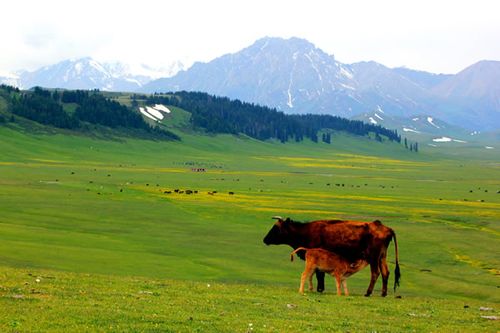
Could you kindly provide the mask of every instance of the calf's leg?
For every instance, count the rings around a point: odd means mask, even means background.
[[[338,275],[336,275],[334,276],[336,281],[337,295],[340,296],[341,296],[341,277]]]
[[[313,290],[313,281],[312,283],[314,273],[310,275],[309,276],[309,291],[312,292]]]
[[[349,291],[348,291],[346,279],[343,279],[342,281],[344,290],[344,294],[345,296],[349,296]]]
[[[304,271],[301,276],[301,282],[299,290],[299,293],[304,294],[304,285],[307,278],[310,282],[312,278],[312,276],[314,273],[315,267],[311,266],[310,264],[306,263],[306,266]]]

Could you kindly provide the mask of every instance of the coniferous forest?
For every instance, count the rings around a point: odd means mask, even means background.
[[[43,124],[65,129],[80,130],[85,128],[87,124],[92,124],[117,129],[138,131],[154,138],[172,139],[179,140],[178,136],[171,132],[148,124],[139,113],[111,99],[107,98],[98,91],[85,91],[81,90],[71,91],[47,90],[37,87],[29,91],[21,91],[16,88],[3,85],[0,88],[0,96],[7,101],[9,110],[14,114],[34,121]],[[76,107],[75,111],[71,113],[64,110],[63,105],[73,103]]]
[[[138,105],[164,104],[179,107],[191,113],[190,121],[193,129],[215,134],[243,134],[259,140],[276,139],[283,143],[290,141],[300,142],[307,138],[314,142],[332,143],[332,132],[341,131],[352,135],[369,137],[381,142],[386,141],[401,142],[401,137],[396,130],[390,130],[380,126],[330,115],[307,114],[303,115],[288,115],[274,109],[223,97],[219,97],[200,92],[189,92],[183,91],[174,93],[147,95],[131,95],[131,107],[126,106],[96,90],[91,91],[77,90],[48,90],[37,87],[28,91],[22,91],[16,88],[2,85],[0,89],[0,94],[7,102],[12,113],[45,125],[74,130],[85,128],[90,124],[118,129],[130,129],[143,132],[154,137],[179,140],[178,136],[170,131],[164,126],[160,127],[156,124],[151,125],[151,121],[147,122],[138,111]],[[74,106],[73,112],[69,112],[63,107],[70,104]]]
[[[391,141],[400,142],[402,137],[394,130],[390,130],[377,125],[367,124],[361,121],[348,119],[335,116],[310,114],[302,115],[287,115],[274,109],[223,97],[219,97],[199,92],[189,92],[183,91],[174,93],[135,96],[135,98],[145,99],[148,104],[158,103],[176,106],[192,112],[191,122],[193,127],[203,129],[211,133],[224,133],[235,134],[242,133],[259,140],[276,139],[285,142],[292,140],[299,142],[306,137],[317,143],[319,132],[323,130],[342,131],[355,135],[362,136],[373,134],[378,141],[382,141],[382,136]],[[324,143],[330,141],[331,136],[325,135]]]

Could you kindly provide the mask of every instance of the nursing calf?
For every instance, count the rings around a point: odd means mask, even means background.
[[[278,220],[274,225],[263,240],[266,245],[272,245],[286,244],[295,249],[300,247],[311,248],[321,248],[336,253],[352,263],[356,263],[360,260],[367,262],[370,267],[371,273],[370,282],[365,296],[371,295],[375,284],[380,274],[382,275],[382,296],[386,296],[389,276],[389,271],[386,260],[388,247],[391,241],[394,240],[395,252],[395,272],[394,291],[398,285],[401,275],[398,260],[398,249],[395,232],[390,228],[383,225],[380,221],[368,222],[336,220],[320,220],[307,223],[295,222],[288,218],[274,217]],[[318,291],[324,291],[324,273],[319,271],[316,274],[318,281]],[[304,254],[299,251],[298,256],[304,259]]]
[[[344,258],[332,252],[319,248],[308,249],[303,247],[299,247],[291,253],[291,261],[293,261],[293,255],[300,251],[305,251],[305,269],[301,276],[301,281],[299,291],[302,295],[304,292],[304,288],[305,280],[308,279],[309,283],[309,290],[313,291],[312,277],[316,270],[331,274],[336,280],[337,295],[341,296],[341,283],[342,283],[345,295],[348,296],[349,294],[347,287],[346,279],[369,264],[364,260],[358,260],[354,262],[350,262]]]

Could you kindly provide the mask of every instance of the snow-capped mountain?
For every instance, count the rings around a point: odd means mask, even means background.
[[[463,96],[449,92],[453,82],[458,79],[465,84],[479,85],[484,74],[498,81],[497,76],[482,73],[476,66],[468,71],[478,73],[474,80],[467,81],[470,74],[462,73],[455,75],[435,74],[403,68],[392,69],[373,61],[350,64],[343,64],[305,40],[297,38],[284,39],[280,38],[263,38],[239,52],[222,56],[207,63],[197,63],[189,69],[169,78],[156,80],[145,85],[142,91],[149,92],[159,92],[183,90],[200,91],[226,96],[278,108],[288,113],[325,113],[348,117],[353,117],[370,112],[379,106],[390,116],[407,117],[424,114],[461,127],[484,130],[500,128],[500,104],[495,84],[486,87],[487,93],[481,95],[476,99],[477,94]],[[500,70],[500,62],[487,62],[494,68]],[[490,72],[497,73],[491,67]],[[490,82],[486,76],[486,82]]]
[[[165,77],[175,75],[178,71],[183,69],[182,63],[178,62],[172,64],[166,68],[155,69],[146,65],[136,65],[124,64],[119,62],[107,63],[102,63],[86,56],[85,58],[65,60],[53,65],[43,67],[32,72],[24,71],[20,72],[16,75],[0,77],[0,82],[20,87],[24,89],[28,89],[34,86],[40,86],[50,88],[83,89],[98,89],[108,91],[136,91],[149,82],[160,77]]]
[[[357,84],[349,67],[342,64],[304,39],[293,38],[286,40],[279,38],[262,38],[251,46],[237,53],[225,55],[208,63],[195,63],[189,70],[182,72],[171,78],[156,80],[146,85],[143,91],[198,90],[271,106],[290,113],[332,113],[333,109],[337,114],[349,116],[364,109],[356,89]]]
[[[432,92],[393,70],[373,61],[350,64],[343,64],[304,39],[263,38],[247,48],[233,54],[227,54],[208,63],[197,63],[188,70],[170,78],[157,80],[145,85],[144,91],[198,90],[275,107],[288,113],[327,113],[347,117],[351,117],[368,111],[379,105],[390,114],[404,116],[421,113],[430,113],[437,101]]]
[[[0,72],[0,84],[4,84],[17,87],[20,85],[20,77],[18,74],[14,73],[8,73]]]
[[[102,63],[90,58],[68,60],[30,72],[22,72],[6,76],[0,75],[0,81],[26,89],[33,86],[54,87],[73,89],[94,89],[120,91],[162,92],[184,90],[205,92],[277,108],[287,113],[310,113],[331,114],[350,118],[358,116],[369,122],[371,116],[376,122],[375,114],[363,118],[378,108],[384,110],[386,116],[409,118],[424,115],[473,131],[500,130],[500,61],[482,61],[467,68],[456,75],[436,74],[404,68],[390,68],[372,61],[344,64],[306,40],[297,38],[284,39],[266,37],[257,41],[252,45],[236,53],[224,55],[207,63],[196,63],[186,71],[179,61],[161,69],[152,68],[146,65],[129,65],[121,63]]]
[[[103,67],[113,76],[119,78],[125,78],[131,80],[136,80],[141,86],[155,79],[171,77],[178,73],[179,71],[184,70],[184,65],[179,61],[171,63],[168,67],[154,68],[145,64],[128,64],[117,62],[103,63]]]

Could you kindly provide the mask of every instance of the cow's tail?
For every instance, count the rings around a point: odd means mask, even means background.
[[[400,285],[401,274],[399,264],[399,259],[398,246],[395,232],[391,229],[393,238],[394,238],[395,250],[396,263],[395,272],[394,291],[395,292],[397,287],[401,286]]]
[[[302,250],[306,251],[309,249],[302,247],[300,247],[291,252],[290,257],[291,261],[295,260],[294,259],[294,254],[298,253],[297,252]]]

